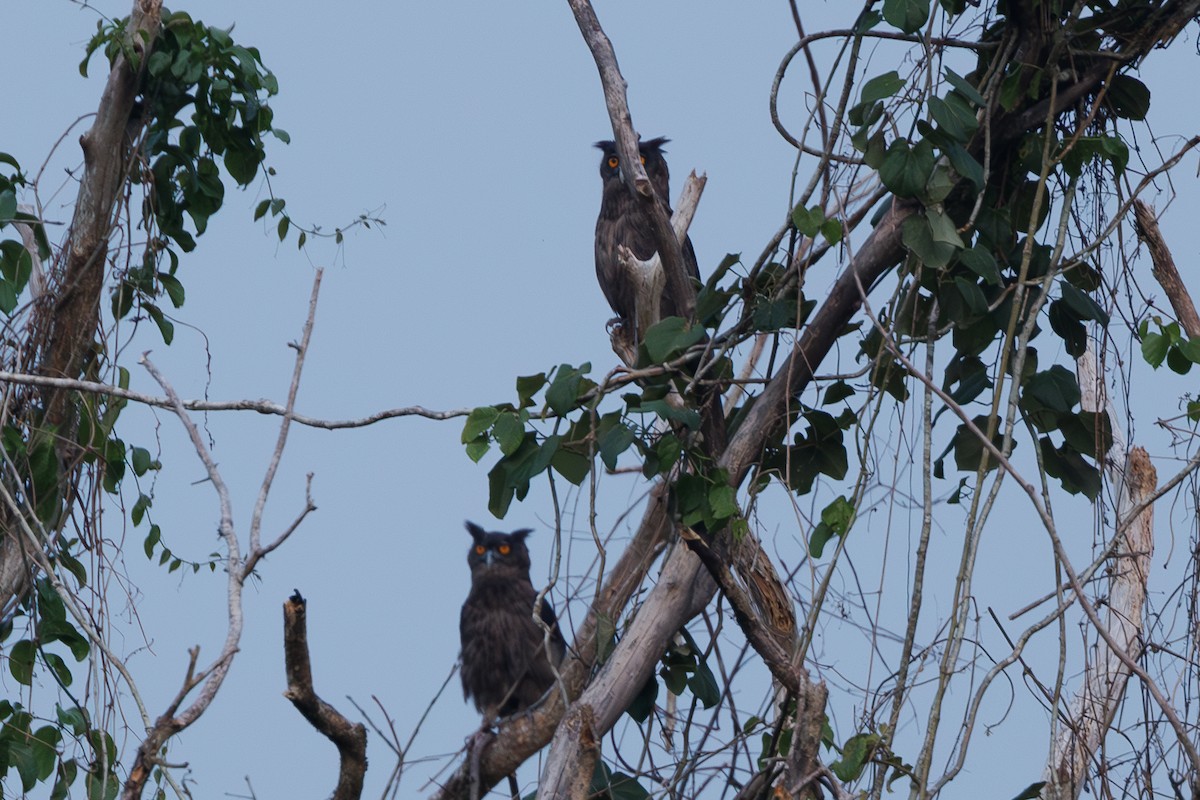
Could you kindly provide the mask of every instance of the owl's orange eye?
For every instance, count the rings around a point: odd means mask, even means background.
[[[644,165],[646,161],[645,157],[641,155],[640,160],[643,165]]]
[[[479,555],[483,555],[486,551],[487,548],[483,545],[476,545],[474,549],[475,553]]]
[[[608,167],[613,169],[617,168],[619,161],[616,156],[610,156],[607,162]]]
[[[499,553],[502,555],[508,555],[511,549],[510,545],[506,544],[502,544],[497,547]]]

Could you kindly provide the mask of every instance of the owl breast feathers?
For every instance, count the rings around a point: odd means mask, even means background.
[[[489,720],[522,711],[533,705],[555,682],[555,670],[565,654],[565,642],[549,599],[543,598],[539,617],[551,630],[549,654],[546,649],[544,630],[532,618],[538,593],[530,581],[530,561],[525,539],[530,530],[521,530],[511,533],[488,532],[468,521],[466,527],[473,539],[468,561],[471,571],[471,589],[461,611],[460,628],[462,655],[461,677],[465,697],[473,699],[476,708]]]
[[[633,324],[637,318],[635,303],[635,286],[618,261],[618,245],[626,245],[639,260],[649,260],[658,249],[652,225],[639,200],[635,198],[622,180],[621,168],[614,141],[600,141],[594,145],[602,151],[600,170],[602,181],[602,200],[595,233],[595,264],[598,281],[612,309],[625,325]],[[670,216],[670,204],[669,172],[662,148],[669,140],[662,137],[639,143],[640,154],[648,177],[660,202]],[[689,237],[684,240],[682,250],[686,269],[690,277],[699,280],[697,260]],[[681,315],[675,299],[664,289],[661,304],[660,317]]]

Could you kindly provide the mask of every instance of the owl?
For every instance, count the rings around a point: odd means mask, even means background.
[[[556,682],[552,667],[557,667],[565,654],[565,642],[549,599],[544,597],[540,609],[541,618],[551,629],[549,654],[546,650],[544,630],[532,619],[537,593],[530,579],[530,559],[525,540],[531,530],[525,529],[510,533],[488,532],[468,521],[466,527],[473,540],[468,556],[471,573],[471,587],[460,616],[461,654],[461,677],[465,698],[473,699],[475,706],[488,721],[525,710],[534,704]]]
[[[647,260],[657,251],[657,245],[650,219],[642,208],[640,199],[634,197],[622,180],[620,164],[614,141],[599,141],[594,145],[602,151],[600,170],[602,181],[602,200],[595,233],[595,262],[598,281],[610,305],[625,326],[636,324],[635,287],[621,267],[617,257],[617,246],[623,244],[642,260]],[[660,137],[639,144],[640,157],[659,201],[670,216],[669,170],[661,147],[670,140]],[[685,267],[690,277],[700,280],[697,262],[690,238],[685,238],[682,249]],[[675,301],[664,287],[660,317],[681,315]]]

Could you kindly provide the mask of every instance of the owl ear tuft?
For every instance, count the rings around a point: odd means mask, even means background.
[[[470,521],[465,521],[465,527],[476,542],[482,541],[486,536],[486,531],[476,524]]]
[[[672,141],[666,137],[658,137],[639,144],[639,149],[644,153],[649,152],[664,153],[662,146]]]
[[[526,537],[533,532],[533,529],[520,529],[511,533],[510,537],[518,541],[523,543]]]
[[[595,142],[592,146],[605,152],[615,151],[616,147],[615,142],[611,140],[601,140]]]

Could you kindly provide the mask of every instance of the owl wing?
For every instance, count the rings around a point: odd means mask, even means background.
[[[632,297],[628,297],[628,284],[617,260],[616,249],[619,242],[617,238],[617,221],[601,217],[597,222],[595,233],[595,265],[597,280],[613,312],[622,319],[628,319],[627,313],[632,304]]]
[[[557,621],[556,614],[548,596],[543,599],[540,612],[541,619],[551,630],[551,636],[550,640],[551,650],[550,654],[551,660],[556,666],[560,664],[565,654],[565,640]]]

